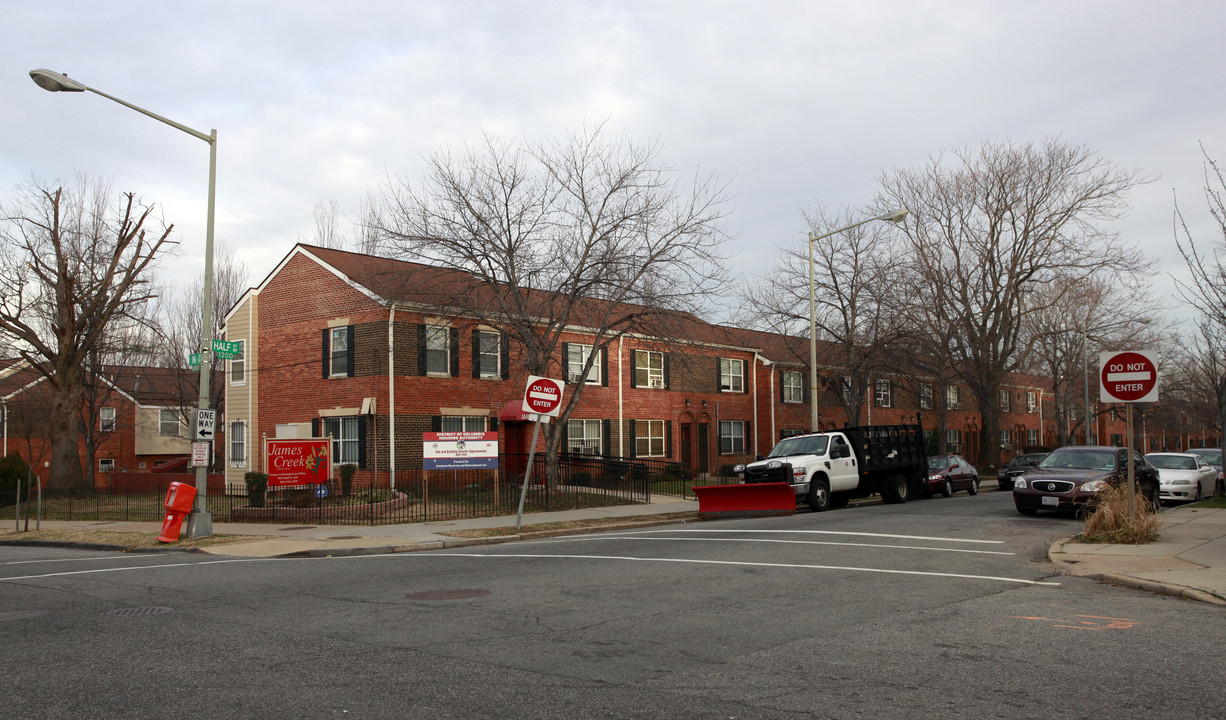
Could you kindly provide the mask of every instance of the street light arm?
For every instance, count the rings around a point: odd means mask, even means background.
[[[811,232],[809,238],[811,243],[866,224],[877,221],[901,222],[910,212],[904,209],[895,211],[879,216],[866,219],[823,234],[814,236]]]
[[[35,69],[29,73],[34,82],[41,87],[51,92],[77,92],[88,91],[108,99],[175,128],[211,144],[215,141],[215,136],[198,131],[121,99],[97,90],[70,78],[66,75],[45,69]]]

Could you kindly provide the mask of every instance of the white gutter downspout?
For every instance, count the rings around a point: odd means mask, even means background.
[[[619,442],[618,457],[625,457],[624,448],[624,422],[623,391],[624,384],[623,371],[623,346],[624,336],[619,336],[618,341],[617,363],[618,377],[618,430]]]
[[[758,391],[757,374],[756,370],[759,360],[767,369],[771,365],[770,361],[762,357],[755,351],[754,355],[753,392],[753,427],[755,431],[753,439],[753,457],[757,458],[759,445],[758,440],[758,431],[759,427],[758,418]],[[773,372],[771,375],[771,396],[772,400],[771,409],[771,437],[774,438],[774,418],[773,395]]]
[[[388,408],[389,476],[391,489],[394,493],[396,486],[396,476],[395,413],[394,409],[395,387],[394,340],[394,318],[396,306],[393,302],[389,310],[388,333],[388,393],[389,397]]]

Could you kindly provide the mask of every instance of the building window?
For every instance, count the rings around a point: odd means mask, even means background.
[[[806,430],[796,429],[786,429],[780,431],[780,440],[790,437],[798,436],[807,434]]]
[[[1012,430],[1003,427],[1000,431],[1000,445],[1002,450],[1008,450],[1012,449],[1013,442],[1012,441]]]
[[[228,434],[229,448],[229,465],[232,467],[245,467],[247,462],[246,453],[246,421],[232,421],[229,426]]]
[[[99,459],[99,464],[98,468],[99,472],[109,472],[115,470],[115,460],[111,458],[105,458],[103,459]]]
[[[1038,397],[1036,392],[1028,391],[1026,395],[1027,413],[1033,413],[1037,411],[1038,407]]]
[[[744,392],[744,360],[720,358],[719,362],[720,370],[720,390],[730,392]]]
[[[347,327],[330,328],[330,376],[351,376],[350,360],[351,356],[350,350],[351,328]]]
[[[783,402],[788,403],[799,403],[803,402],[804,393],[803,382],[803,374],[798,371],[793,371],[785,370],[781,372],[782,396]]]
[[[470,416],[446,415],[441,417],[440,423],[440,431],[445,432],[484,432],[486,429],[486,417],[482,416]]]
[[[1031,429],[1027,429],[1027,445],[1030,447],[1034,447],[1038,445],[1038,430],[1033,428]]]
[[[720,454],[743,454],[745,450],[745,422],[736,420],[721,420],[719,424],[719,432]]]
[[[635,423],[635,445],[636,457],[663,457],[665,453],[665,422],[660,420],[650,420],[646,421],[640,420]]]
[[[921,384],[919,388],[919,405],[920,409],[929,410],[934,408],[934,390],[932,386],[928,384]]]
[[[99,429],[103,432],[110,432],[115,430],[116,426],[116,409],[113,407],[101,407],[99,415],[100,422]]]
[[[666,387],[664,375],[664,353],[642,350],[634,350],[634,378],[636,387],[662,389]]]
[[[450,375],[450,327],[441,325],[428,325],[425,332],[426,370],[427,375]]]
[[[501,378],[500,360],[501,356],[501,334],[497,332],[484,330],[475,332],[474,337],[475,344],[474,355],[478,378]]]
[[[602,450],[602,420],[569,420],[567,427],[567,451],[573,454],[600,454]]]
[[[957,386],[951,385],[946,387],[945,391],[946,399],[946,405],[947,409],[956,410],[960,408],[960,388]]]
[[[1110,441],[1112,446],[1119,447],[1123,447],[1123,438],[1122,434],[1112,433],[1110,436]]]
[[[956,429],[946,430],[946,444],[948,452],[961,452],[961,432]]]
[[[175,409],[168,409],[164,408],[159,410],[159,435],[164,436],[180,436],[179,410]]]
[[[230,385],[241,385],[245,384],[245,340],[239,340],[239,356],[235,359],[229,360],[230,374]]]
[[[843,376],[841,380],[841,390],[843,403],[848,405],[851,401],[852,393],[852,383],[851,378],[847,376]]]
[[[361,419],[357,417],[322,418],[320,424],[323,437],[332,437],[332,462],[337,465],[342,464],[359,464],[360,453],[359,434],[359,426]]]
[[[877,380],[874,385],[874,398],[876,406],[881,407],[892,407],[892,389],[891,382],[887,380]]]
[[[601,364],[598,359],[593,361],[590,369],[585,378],[582,371],[593,353],[593,346],[584,344],[568,343],[565,346],[566,381],[573,384],[584,382],[588,384],[601,384],[602,380],[601,371]]]

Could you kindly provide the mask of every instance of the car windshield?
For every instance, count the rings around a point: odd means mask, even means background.
[[[819,455],[825,454],[829,438],[824,435],[813,435],[809,436],[799,436],[785,439],[778,443],[771,451],[768,457],[779,457],[804,454]]]
[[[1039,468],[1052,469],[1083,469],[1110,470],[1114,469],[1116,452],[1111,450],[1069,450],[1056,450],[1039,463]]]
[[[948,456],[935,456],[928,458],[928,466],[929,470],[938,470],[946,468],[949,465]]]
[[[1040,456],[1032,455],[1021,455],[1009,462],[1008,467],[1015,468],[1029,465],[1034,463],[1038,460]]]
[[[1195,459],[1190,457],[1183,457],[1176,455],[1147,455],[1146,460],[1156,468],[1163,469],[1195,470],[1197,467]]]
[[[1204,458],[1209,463],[1216,466],[1222,466],[1222,452],[1219,450],[1208,449],[1204,450],[1198,450],[1194,453]]]

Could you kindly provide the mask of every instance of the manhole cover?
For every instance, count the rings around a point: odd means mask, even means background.
[[[18,611],[11,611],[0,613],[0,621],[4,621],[26,619],[36,617],[50,612],[46,610],[20,610]]]
[[[107,616],[122,617],[130,616],[153,615],[161,614],[171,612],[173,608],[163,607],[139,607],[135,608],[125,608],[108,611],[102,614]]]
[[[344,535],[340,536],[334,536],[326,538],[329,540],[340,540],[361,539],[362,536],[354,535]]]
[[[437,590],[420,592],[408,595],[407,598],[411,600],[448,600],[472,598],[485,596],[490,594],[490,590],[478,589],[452,589],[448,590]]]
[[[280,528],[280,531],[289,531],[304,530],[315,529],[315,526],[295,526],[293,527]]]

